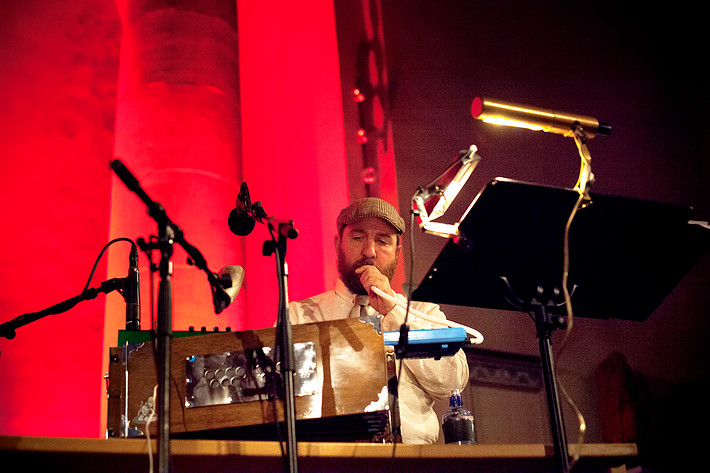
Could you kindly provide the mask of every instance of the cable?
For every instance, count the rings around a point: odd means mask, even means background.
[[[155,416],[155,408],[156,404],[157,394],[158,385],[155,385],[153,391],[153,403],[150,412],[146,421],[146,435],[148,451],[149,463],[149,473],[153,473],[153,466],[154,462],[153,461],[152,444],[150,436],[150,425],[153,420]]]
[[[439,324],[446,325],[450,327],[454,327],[463,328],[467,333],[475,338],[471,340],[471,343],[479,344],[483,342],[483,335],[474,329],[458,323],[449,320],[432,317],[413,308],[408,308],[409,300],[405,303],[385,293],[376,287],[372,287],[373,292],[391,302],[407,310],[415,316],[419,317],[429,322]]]
[[[581,192],[569,217],[565,227],[563,249],[563,265],[562,286],[567,314],[568,319],[564,337],[557,352],[556,356],[558,359],[555,369],[559,371],[559,359],[569,339],[573,325],[573,314],[570,295],[567,286],[569,271],[569,233],[572,222],[585,197]],[[558,380],[558,385],[565,399],[575,412],[579,422],[578,437],[575,451],[570,462],[570,469],[574,466],[579,459],[583,443],[586,430],[586,422],[581,412],[567,392],[562,384]]]
[[[415,248],[414,235],[415,213],[410,211],[410,263],[407,288],[407,303],[405,307],[405,316],[403,324],[406,326],[408,319],[410,308],[410,304],[413,285],[414,259],[414,246]],[[399,382],[401,377],[404,361],[404,359],[402,359],[397,370],[395,382],[395,389],[397,401],[399,403]],[[396,450],[397,440],[393,437],[393,446],[391,458],[394,461]],[[386,295],[376,287],[371,288],[379,295],[385,295],[388,299],[390,295]],[[399,421],[400,434],[401,436],[401,418]],[[395,356],[395,365],[397,360]]]
[[[87,291],[89,288],[95,272],[100,261],[103,255],[108,248],[113,244],[120,241],[126,241],[131,243],[134,248],[137,245],[132,240],[124,237],[120,237],[113,240],[107,243],[103,248],[99,254],[93,266],[86,284],[83,291]]]
[[[410,234],[410,265],[408,279],[406,303],[385,293],[377,287],[372,287],[372,290],[379,296],[401,307],[405,310],[405,317],[402,325],[406,326],[410,313],[432,323],[446,325],[450,327],[458,327],[462,328],[470,335],[474,337],[471,341],[472,343],[479,344],[483,342],[483,335],[479,332],[471,328],[449,320],[432,317],[415,309],[411,308],[411,299],[413,284],[413,279],[415,252],[414,232],[412,230]],[[395,386],[396,386],[397,398],[399,395],[399,379],[400,381],[404,360],[400,360]],[[415,220],[415,216],[414,212],[410,212],[410,229],[414,229]],[[395,457],[396,443],[395,441],[392,452],[392,460]]]

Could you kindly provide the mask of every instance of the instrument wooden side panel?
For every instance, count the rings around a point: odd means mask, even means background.
[[[315,348],[315,389],[312,394],[300,395],[295,398],[296,420],[312,419],[359,414],[367,411],[386,410],[388,378],[387,364],[383,339],[371,326],[353,318],[330,322],[296,325],[292,327],[293,344],[312,342]],[[284,420],[283,400],[266,399],[255,401],[191,407],[187,395],[187,361],[193,357],[203,357],[232,352],[246,352],[275,346],[275,328],[237,332],[211,333],[173,339],[171,352],[170,421],[171,433],[198,432],[274,423],[276,418]],[[153,391],[157,381],[157,370],[152,343],[148,342],[132,347],[127,357],[124,347],[111,348],[109,374],[109,436],[125,436],[126,421],[132,435],[144,435],[147,415],[153,403]],[[150,428],[151,435],[158,434],[155,419]]]

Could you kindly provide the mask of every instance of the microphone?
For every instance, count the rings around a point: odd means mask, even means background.
[[[472,116],[485,122],[527,128],[532,130],[550,132],[569,136],[573,134],[574,125],[580,125],[588,138],[592,138],[597,134],[610,136],[612,130],[611,126],[592,117],[534,107],[480,97],[476,97],[472,103],[471,110]]]
[[[245,236],[251,233],[255,227],[257,218],[260,222],[264,215],[264,213],[259,201],[252,205],[247,184],[246,182],[242,182],[237,202],[236,208],[231,211],[228,220],[228,225],[233,234],[240,236]]]
[[[228,265],[221,269],[218,274],[223,293],[219,300],[218,313],[231,304],[236,298],[242,286],[244,277],[244,270],[242,266],[236,265]]]
[[[249,214],[248,208],[235,208],[230,213],[228,219],[228,225],[231,232],[238,236],[247,236],[254,230],[256,223],[255,219]]]
[[[268,223],[271,232],[278,226],[279,237],[294,239],[298,236],[298,232],[293,225],[293,221],[279,221],[268,215],[264,209],[261,203],[257,201],[252,204],[247,184],[246,182],[242,182],[239,194],[238,193],[236,208],[231,211],[228,220],[228,225],[233,234],[240,236],[245,236],[251,233],[255,227],[257,221],[261,223]]]
[[[129,256],[129,265],[128,276],[124,279],[123,286],[123,296],[126,303],[126,330],[136,331],[140,329],[140,299],[139,280],[138,255],[137,246],[133,244]]]

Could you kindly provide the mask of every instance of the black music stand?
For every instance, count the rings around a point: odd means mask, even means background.
[[[483,188],[459,223],[460,236],[446,244],[412,296],[413,300],[464,306],[529,312],[535,315],[553,439],[559,471],[565,472],[569,469],[566,438],[562,422],[551,352],[550,334],[559,327],[560,315],[566,314],[562,292],[564,228],[579,196],[576,190],[542,186],[497,177]],[[699,259],[710,249],[710,230],[690,222],[692,209],[636,199],[591,194],[592,204],[578,211],[570,228],[568,285],[574,316],[606,319],[615,318],[636,321],[645,321]]]

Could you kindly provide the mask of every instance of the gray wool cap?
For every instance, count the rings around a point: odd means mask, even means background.
[[[405,223],[402,217],[398,213],[395,207],[386,201],[376,197],[365,197],[352,203],[341,211],[337,219],[337,224],[339,232],[345,226],[356,222],[362,219],[371,217],[380,218],[388,223],[400,234],[404,233],[405,229]]]

